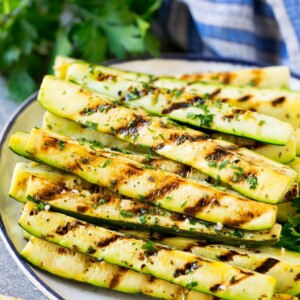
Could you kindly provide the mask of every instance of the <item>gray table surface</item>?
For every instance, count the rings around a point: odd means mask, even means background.
[[[22,298],[28,300],[43,300],[47,299],[26,277],[18,267],[8,252],[2,240],[0,238],[0,294],[7,296],[16,297]],[[18,105],[19,104],[9,99],[5,88],[6,84],[3,78],[0,77],[0,127],[1,131],[10,115],[11,115]]]

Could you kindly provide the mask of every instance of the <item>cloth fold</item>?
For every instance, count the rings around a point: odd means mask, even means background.
[[[160,16],[162,24],[167,31],[168,37],[182,49],[189,52],[203,54],[212,57],[218,57],[244,59],[263,63],[288,65],[295,74],[300,75],[300,0],[165,0]]]

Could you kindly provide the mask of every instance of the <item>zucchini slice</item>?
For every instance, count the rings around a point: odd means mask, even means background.
[[[187,83],[193,83],[198,81],[208,83],[241,86],[248,85],[261,88],[269,87],[272,88],[289,88],[290,72],[289,68],[285,66],[274,66],[255,69],[241,69],[228,72],[218,72],[216,73],[210,72],[179,75],[176,80],[174,77],[156,76],[149,74],[125,71],[120,69],[109,67],[99,66],[99,71],[108,72],[115,76],[120,76],[130,80],[154,84],[156,86],[160,86],[160,84],[165,84],[164,79],[168,80],[172,79],[177,88],[181,88],[187,85]],[[55,76],[62,79],[66,78],[67,71],[71,63],[84,63],[83,61],[63,56],[56,56],[53,68]]]
[[[243,248],[225,245],[215,244],[211,244],[203,245],[195,240],[184,238],[173,238],[159,239],[155,241],[172,247],[179,250],[187,251],[199,256],[223,262],[243,268],[272,276],[277,279],[276,291],[279,293],[284,293],[294,295],[298,295],[300,292],[300,283],[298,279],[300,276],[300,254],[285,250],[285,253],[281,253],[280,249],[268,247],[256,248]]]
[[[188,285],[192,290],[208,293],[226,299],[242,299],[246,300],[265,299],[272,299],[276,281],[273,277],[230,266],[223,263],[202,259],[192,254],[171,249],[163,245],[137,239],[112,231],[57,213],[41,210],[33,202],[27,202],[23,209],[19,222],[22,227],[31,234],[45,239],[67,248],[74,249],[99,259],[124,267],[128,267],[136,271],[154,276],[185,287]]]
[[[149,275],[139,273],[129,269],[108,263],[104,261],[99,261],[92,257],[85,255],[38,238],[32,236],[21,253],[21,256],[34,266],[53,274],[64,278],[87,283],[104,288],[110,288],[122,292],[134,294],[139,293],[158,298],[170,300],[180,300],[184,299],[189,300],[212,300],[216,299],[214,296],[190,290],[181,286],[173,284],[164,280],[159,279]]]
[[[180,79],[189,82],[187,83],[200,82],[217,84],[220,83],[225,85],[242,86],[248,85],[250,86],[262,88],[289,88],[290,71],[288,67],[284,66],[273,66],[269,67],[255,69],[241,69],[235,70],[228,72],[208,73],[204,73],[186,74],[179,77]]]
[[[166,116],[171,119],[198,127],[202,127],[235,135],[247,137],[272,144],[285,145],[293,133],[293,129],[291,125],[269,116],[260,114],[249,110],[247,111],[227,104],[220,101],[215,101],[208,96],[199,97],[193,92],[187,92],[188,87],[183,90],[170,90],[158,88],[154,86],[128,80],[121,77],[115,76],[111,79],[112,75],[99,71],[97,66],[91,69],[88,64],[76,63],[72,63],[68,69],[66,79],[86,87],[124,102],[131,107],[140,107],[150,113],[162,116]]]
[[[213,140],[201,132],[191,129],[184,129],[162,118],[151,117],[138,109],[134,110],[113,103],[110,98],[100,95],[71,83],[56,79],[51,76],[46,76],[43,81],[38,98],[41,105],[52,113],[72,120],[102,132],[114,135],[133,144],[138,144],[150,147],[158,154],[191,166],[210,176],[230,185],[234,189],[251,198],[261,201],[272,203],[280,202],[291,186],[296,176],[295,172],[288,167],[268,159],[249,150],[221,140]]]
[[[225,225],[251,230],[269,229],[275,224],[277,207],[269,204],[256,202],[235,194],[221,191],[203,182],[186,179],[174,174],[155,169],[132,160],[101,149],[93,149],[74,140],[51,132],[39,129],[32,129],[26,148],[26,152],[43,162],[51,166],[69,171],[83,178],[89,182],[111,189],[127,197],[154,204],[168,210],[185,214],[214,223],[220,222]]]
[[[150,296],[168,300],[218,300],[220,298],[207,294],[190,290],[188,289],[151,276],[135,272],[131,270],[101,261],[97,261],[96,259],[38,238],[32,236],[22,251],[21,256],[33,265],[45,271],[64,278],[87,283],[104,288],[111,288],[115,290],[127,293],[141,293]],[[274,294],[272,300],[297,300],[297,298],[289,295]]]
[[[157,232],[162,232],[196,238],[202,238],[214,241],[225,242],[236,245],[273,244],[279,240],[281,229],[281,225],[275,224],[271,229],[262,231],[251,231],[239,230],[225,226],[219,228],[213,224],[174,213],[142,203],[138,203],[132,200],[110,195],[105,191],[94,193],[79,187],[75,190],[66,188],[62,180],[59,187],[55,182],[50,181],[44,174],[36,176],[31,176],[27,169],[24,173],[19,169],[15,169],[15,176],[17,180],[11,184],[18,187],[19,182],[27,182],[27,188],[25,192],[26,196],[18,200],[26,203],[27,198],[36,202],[42,202],[51,206],[53,209],[84,220],[99,224],[103,224],[112,225],[124,228],[133,228]],[[10,195],[14,198],[14,193]]]

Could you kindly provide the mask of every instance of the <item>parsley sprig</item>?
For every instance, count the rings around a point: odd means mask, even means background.
[[[92,63],[96,63],[112,57],[122,58],[147,53],[158,55],[158,43],[151,32],[150,24],[154,14],[161,5],[163,0],[147,0],[143,1],[135,0],[109,0],[88,1],[78,0],[44,1],[36,0],[13,1],[4,0],[0,2],[0,72],[8,78],[8,86],[11,98],[18,100],[23,100],[37,89],[38,83],[44,74],[48,72],[55,56],[59,54],[83,59]]]

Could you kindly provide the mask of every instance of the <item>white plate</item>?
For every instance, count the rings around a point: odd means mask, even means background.
[[[141,300],[150,298],[140,295],[128,295],[110,290],[97,288],[86,284],[77,283],[61,279],[29,266],[19,257],[18,253],[25,245],[21,229],[18,225],[18,220],[21,208],[21,204],[9,198],[8,193],[10,181],[15,163],[23,159],[14,154],[8,149],[9,137],[18,130],[28,131],[35,126],[40,126],[43,113],[43,110],[34,99],[36,98],[34,94],[14,113],[3,130],[0,147],[0,172],[1,176],[0,189],[0,207],[1,217],[0,221],[1,235],[7,248],[19,266],[25,274],[45,295],[51,299],[68,299],[72,300],[77,299],[101,300],[116,299],[134,299]],[[174,55],[171,58],[159,59],[135,60],[113,64],[114,66],[130,70],[150,73],[155,74],[173,74],[197,72],[210,71],[217,71],[256,66],[252,63],[226,60],[205,60],[195,56],[184,56],[180,59]],[[300,80],[295,78],[292,81],[292,86],[299,89],[300,85]]]

